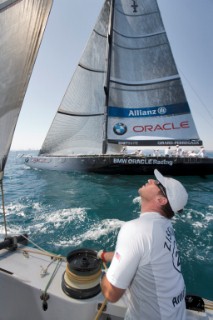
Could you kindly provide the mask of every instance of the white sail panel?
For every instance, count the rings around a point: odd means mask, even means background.
[[[0,72],[1,76],[0,87],[0,172],[3,171],[4,167],[10,147],[17,120],[22,104],[32,70],[38,51],[41,41],[43,33],[52,4],[52,0],[39,0],[35,1],[29,0],[23,0],[19,1],[1,1],[0,4],[0,63]]]
[[[78,117],[80,116],[72,117],[61,114],[57,114],[51,127],[51,129],[48,134],[43,145],[42,152],[47,155],[51,153],[51,155],[57,156],[62,155],[67,156],[75,154],[82,154],[82,144],[84,147],[84,154],[99,154],[102,143],[103,138],[99,133],[103,131],[103,116],[91,117]],[[61,126],[63,126],[63,131],[61,131]],[[91,128],[96,128],[96,130],[91,130]],[[72,140],[69,138],[71,136]]]
[[[145,108],[157,106],[159,107],[163,105],[174,105],[179,104],[186,103],[185,94],[184,96],[183,88],[179,80],[175,81],[172,80],[167,83],[161,82],[153,84],[141,85],[133,85],[129,86],[116,83],[111,83],[109,103],[109,107],[114,106],[125,108]],[[190,112],[189,106],[187,112]],[[108,115],[112,116],[111,114]]]

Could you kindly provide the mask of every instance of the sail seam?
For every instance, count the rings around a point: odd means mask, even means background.
[[[164,31],[153,33],[148,34],[144,35],[145,34],[141,35],[132,37],[134,36],[127,36],[119,32],[114,29],[113,31],[118,35],[125,38],[132,39],[130,38],[135,39],[140,39],[144,38],[153,37],[159,35],[166,34],[166,32]]]
[[[159,11],[157,11],[159,10],[150,12],[139,14],[136,15],[135,13],[133,14],[127,14],[123,12],[120,10],[118,10],[115,6],[115,10],[121,14],[125,16],[134,17],[139,17],[151,15],[155,14],[159,14]]]
[[[180,87],[180,84],[179,84],[175,83],[177,84],[168,85],[164,86],[147,88],[147,87],[145,88],[141,87],[143,88],[129,89],[131,88],[125,89],[121,87],[121,88],[115,86],[115,87],[111,85],[111,90],[114,90],[132,92],[150,91],[156,91],[156,89],[166,89],[172,87],[170,88],[176,87]],[[152,85],[151,83],[150,85]]]
[[[129,86],[137,86],[146,85],[155,84],[159,83],[166,82],[173,80],[179,80],[180,78],[178,74],[173,76],[157,79],[150,80],[139,82],[141,81],[135,82],[131,82],[133,83],[127,82],[123,82],[115,78],[111,78],[110,81],[110,82],[124,85]]]
[[[150,46],[135,48],[122,46],[117,44],[117,43],[114,42],[114,44],[113,42],[114,46],[125,49],[130,50],[145,50],[158,47],[162,46],[169,45],[168,42],[166,42]]]

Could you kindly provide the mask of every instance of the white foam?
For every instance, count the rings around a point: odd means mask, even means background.
[[[124,222],[117,219],[106,219],[101,221],[101,223],[96,223],[89,227],[90,228],[86,232],[81,234],[77,234],[67,241],[63,240],[64,241],[58,241],[60,242],[54,245],[58,246],[62,246],[66,247],[71,246],[76,246],[74,247],[81,245],[82,242],[90,240],[97,241],[100,237],[105,236],[113,232],[116,232],[122,226]]]
[[[213,219],[213,214],[209,213],[207,213],[204,220],[208,223],[212,221]]]
[[[197,221],[192,224],[195,228],[203,228],[203,224],[201,222]]]
[[[5,211],[7,216],[13,215],[25,217],[24,209],[28,206],[23,205],[19,203],[14,204],[12,203],[8,204],[10,205],[5,206]],[[1,209],[2,211],[2,208]]]
[[[136,196],[133,200],[133,203],[135,204],[139,203],[137,204],[141,204],[141,198],[139,195],[137,198]]]
[[[77,221],[77,220],[82,222],[85,221],[86,215],[86,209],[84,208],[71,208],[67,209],[64,209],[53,212],[49,215],[46,216],[46,223],[51,223],[53,224],[55,228],[59,228],[62,225],[69,223],[73,221]]]
[[[124,222],[117,219],[111,219],[113,220],[107,219],[105,220],[103,220],[101,224],[95,224],[85,233],[84,234],[84,239],[87,240],[96,240],[102,236],[110,233],[117,230],[118,229],[122,226]]]

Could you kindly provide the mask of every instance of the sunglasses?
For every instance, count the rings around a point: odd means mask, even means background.
[[[155,185],[159,188],[163,195],[167,198],[166,190],[164,186],[157,180],[155,180]]]

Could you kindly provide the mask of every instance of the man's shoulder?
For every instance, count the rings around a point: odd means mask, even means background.
[[[125,230],[129,230],[127,229],[131,230],[136,228],[140,225],[141,221],[140,223],[140,217],[139,217],[135,219],[133,219],[124,223],[121,229]]]

